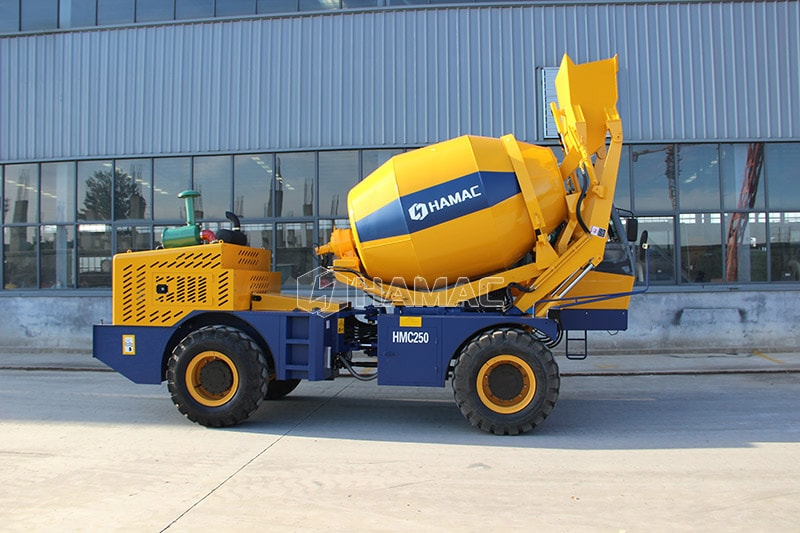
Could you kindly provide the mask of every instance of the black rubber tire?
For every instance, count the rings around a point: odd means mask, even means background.
[[[191,332],[175,347],[167,366],[167,380],[172,399],[179,411],[191,420],[204,426],[222,427],[235,425],[247,419],[257,408],[267,393],[268,367],[263,351],[251,337],[236,328],[225,326],[206,326]]]
[[[484,431],[499,435],[513,435],[525,433],[540,424],[554,408],[558,397],[560,382],[558,367],[550,350],[531,333],[520,329],[501,328],[480,334],[465,346],[459,354],[452,379],[455,401],[465,418],[474,426]]]
[[[269,382],[265,398],[267,400],[279,400],[294,391],[301,381],[300,379],[290,379],[288,380],[272,380]]]

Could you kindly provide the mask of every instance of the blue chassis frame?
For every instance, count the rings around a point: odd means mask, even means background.
[[[93,333],[93,356],[136,383],[157,384],[164,380],[166,364],[172,349],[187,332],[187,325],[209,323],[229,324],[247,331],[272,357],[276,379],[304,379],[315,381],[334,378],[336,374],[335,356],[363,347],[346,342],[344,333],[338,328],[339,320],[349,316],[366,314],[364,310],[347,309],[328,315],[304,312],[248,311],[219,313],[195,312],[173,327],[95,325]],[[467,342],[484,331],[504,326],[536,329],[551,339],[556,340],[560,329],[601,330],[623,330],[627,328],[627,310],[577,309],[561,308],[550,314],[553,318],[537,318],[526,315],[510,315],[488,312],[466,312],[460,308],[399,308],[392,314],[377,312],[377,332],[378,384],[390,385],[444,387],[451,359]],[[401,317],[416,317],[402,322]]]

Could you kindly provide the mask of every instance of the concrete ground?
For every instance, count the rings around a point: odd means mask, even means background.
[[[792,531],[800,521],[800,403],[800,354],[596,356],[581,362],[558,358],[563,377],[560,399],[551,416],[535,431],[518,437],[494,437],[471,428],[455,407],[451,389],[394,388],[343,378],[330,382],[304,383],[287,399],[265,403],[249,421],[235,428],[214,431],[188,422],[171,404],[166,386],[134,385],[83,354],[0,354],[0,530],[241,531],[482,531]]]

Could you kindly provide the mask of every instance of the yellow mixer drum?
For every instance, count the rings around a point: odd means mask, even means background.
[[[455,283],[460,278],[474,279],[509,268],[532,249],[535,239],[534,231],[511,160],[500,139],[471,136],[464,136],[396,156],[383,165],[351,190],[348,196],[348,210],[353,240],[364,272],[371,278],[379,278],[385,283],[405,283],[410,289],[420,277],[429,288]],[[545,232],[551,232],[566,218],[567,210],[564,188],[556,159],[550,149],[518,142],[531,180],[545,220]]]

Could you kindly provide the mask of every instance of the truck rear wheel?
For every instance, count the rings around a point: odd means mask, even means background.
[[[267,392],[268,366],[263,352],[253,339],[238,329],[225,326],[206,326],[190,333],[175,348],[167,366],[167,380],[172,399],[179,411],[191,420],[205,426],[221,427],[235,425],[248,418],[257,408]]]
[[[465,346],[460,353],[454,371],[452,383],[456,402],[462,413],[472,425],[484,431],[501,435],[525,433],[544,421],[557,402],[560,383],[558,368],[551,352],[532,334],[521,329],[503,328],[481,334]]]

